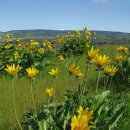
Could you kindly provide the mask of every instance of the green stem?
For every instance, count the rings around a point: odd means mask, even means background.
[[[19,126],[20,130],[22,130],[22,127],[18,118],[17,111],[16,112],[16,107],[15,98],[14,91],[15,83],[14,78],[13,76],[12,83],[12,94],[13,102],[14,112],[16,119],[17,122]]]
[[[30,79],[30,81],[31,93],[33,104],[34,109],[35,111],[35,115],[37,113],[36,110],[36,106],[34,98],[33,90],[32,79]]]
[[[97,79],[96,92],[97,94],[99,84],[100,76],[100,70],[98,70],[98,75]]]
[[[54,106],[55,104],[54,111],[54,117],[56,114],[56,93],[55,86],[56,78],[55,76],[53,85],[54,93]]]
[[[50,97],[49,95],[48,98],[48,109],[49,109]]]
[[[108,83],[109,79],[109,77],[108,75],[106,81],[105,86],[105,90],[107,90]]]
[[[112,82],[112,75],[110,78],[110,82],[109,87],[110,89]]]
[[[56,77],[54,79],[53,88],[55,92],[55,89]],[[54,103],[56,103],[56,96],[54,91]]]
[[[86,76],[84,80],[83,89],[83,95],[85,93],[87,84],[88,76],[89,64],[88,64],[85,70],[85,76]]]
[[[50,97],[48,94],[48,107],[47,105],[48,109],[48,115],[49,117],[50,110],[49,109]]]

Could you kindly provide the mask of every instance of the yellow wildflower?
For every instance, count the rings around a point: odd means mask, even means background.
[[[47,45],[47,46],[49,50],[53,50],[53,47],[51,43],[49,42]]]
[[[92,34],[88,31],[84,32],[86,33],[86,38],[88,39],[90,36]]]
[[[90,64],[96,64],[96,58],[92,58],[90,61]]]
[[[122,51],[124,47],[125,46],[119,46],[118,48],[117,46],[117,51]]]
[[[77,37],[80,38],[82,37],[82,35],[79,30],[76,30],[75,32]]]
[[[118,49],[116,50],[121,51],[125,51],[123,52],[128,53],[128,48],[125,46],[120,46],[116,48]]]
[[[96,65],[101,66],[105,66],[109,64],[110,64],[110,60],[109,57],[108,57],[105,55],[101,56],[103,55],[96,55],[95,60],[94,61]]]
[[[43,54],[45,51],[45,49],[43,48],[39,48],[38,51],[39,53]]]
[[[37,70],[37,69],[29,67],[29,68],[26,69],[27,73],[28,73],[28,77],[33,78],[40,72]]]
[[[78,71],[79,70],[79,66],[77,66],[74,64],[73,64],[69,66],[69,71],[70,73],[74,73]]]
[[[50,96],[52,96],[53,95],[55,91],[54,88],[46,88],[45,92]]]
[[[69,70],[70,74],[73,74],[78,77],[83,77],[84,75],[83,71],[82,73],[81,71],[78,65],[77,67],[75,64],[73,64],[69,66]]]
[[[89,126],[89,119],[88,121],[87,116],[80,116],[82,115],[76,116],[74,115],[71,120],[71,130],[90,130],[91,126]]]
[[[58,57],[60,61],[64,61],[65,60],[63,56],[61,55],[58,56]]]
[[[78,35],[82,35],[81,34],[79,30],[77,30],[74,32]]]
[[[89,108],[86,108],[84,111],[83,108],[80,106],[78,110],[77,109],[78,115],[79,116],[74,115],[71,120],[71,130],[90,130],[91,129],[90,122],[90,121],[93,117],[92,118],[93,114],[93,111],[89,111]]]
[[[17,60],[20,58],[20,55],[17,53],[14,54],[14,59]]]
[[[77,77],[84,77],[84,73],[82,72],[80,71],[82,70],[79,70],[74,73]]]
[[[48,42],[45,38],[42,44],[45,48],[47,45],[46,43]]]
[[[15,75],[19,72],[20,68],[18,64],[15,68],[15,64],[12,65],[6,65],[7,67],[6,69],[5,67],[5,71],[9,74],[11,75]]]
[[[39,44],[39,43],[33,40],[30,40],[30,44],[33,46],[38,46]]]
[[[93,45],[90,50],[88,52],[88,57],[92,59],[93,58],[95,58],[99,51],[99,49],[94,49]]]
[[[82,106],[79,106],[78,110],[77,111],[78,114],[81,115],[86,115],[89,120],[90,120],[94,117],[92,117],[93,115],[93,111],[89,111],[89,108],[83,109]]]
[[[127,52],[129,51],[127,47],[123,48],[123,50],[125,53],[129,53]]]
[[[116,53],[116,58],[117,62],[124,61],[126,60],[126,56],[123,56],[118,53],[117,55]]]
[[[22,47],[24,46],[20,43],[19,42],[18,47]]]
[[[60,74],[60,71],[57,67],[56,69],[51,69],[50,73],[49,71],[48,73],[53,76],[55,77],[58,76],[59,72]]]
[[[4,46],[5,49],[8,49],[13,45],[9,44]]]
[[[106,66],[105,65],[104,70],[105,73],[111,75],[109,76],[114,76],[115,74],[118,70],[118,68],[114,66]]]
[[[11,40],[5,39],[4,42],[7,43],[11,43]]]
[[[22,41],[22,38],[15,38],[15,41],[18,42],[18,43]]]
[[[6,38],[11,38],[12,36],[12,34],[8,34],[7,33]]]
[[[66,42],[65,41],[63,37],[58,37],[57,41],[62,44]]]

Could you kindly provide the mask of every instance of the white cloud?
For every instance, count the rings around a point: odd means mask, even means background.
[[[92,0],[93,3],[105,3],[110,1],[112,0]]]

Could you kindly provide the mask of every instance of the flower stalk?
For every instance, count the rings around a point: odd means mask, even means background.
[[[35,111],[35,115],[37,113],[36,108],[36,104],[34,99],[33,88],[33,82],[32,84],[33,81],[31,77],[30,82],[31,94],[33,105]]]
[[[15,117],[18,125],[20,129],[21,130],[22,130],[22,127],[18,118],[16,107],[15,98],[14,90],[15,86],[15,80],[13,75],[12,80],[12,94],[13,104]]]
[[[100,72],[101,74],[100,70],[98,70],[98,74],[96,87],[96,94],[98,91],[99,84],[100,78]]]

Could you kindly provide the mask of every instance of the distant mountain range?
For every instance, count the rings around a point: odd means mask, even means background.
[[[4,32],[0,32],[0,35],[4,36],[5,35],[9,33],[13,34],[14,37],[18,37],[22,38],[26,40],[33,39],[40,40],[45,38],[49,39],[53,39],[55,37],[59,35],[67,34],[69,32],[74,33],[74,31],[72,30],[50,30],[39,29],[35,30],[15,30]],[[96,32],[97,36],[97,40],[100,41],[100,40],[103,41],[117,40],[126,41],[130,41],[130,33],[119,32],[103,31],[98,31],[90,30],[90,32]]]

